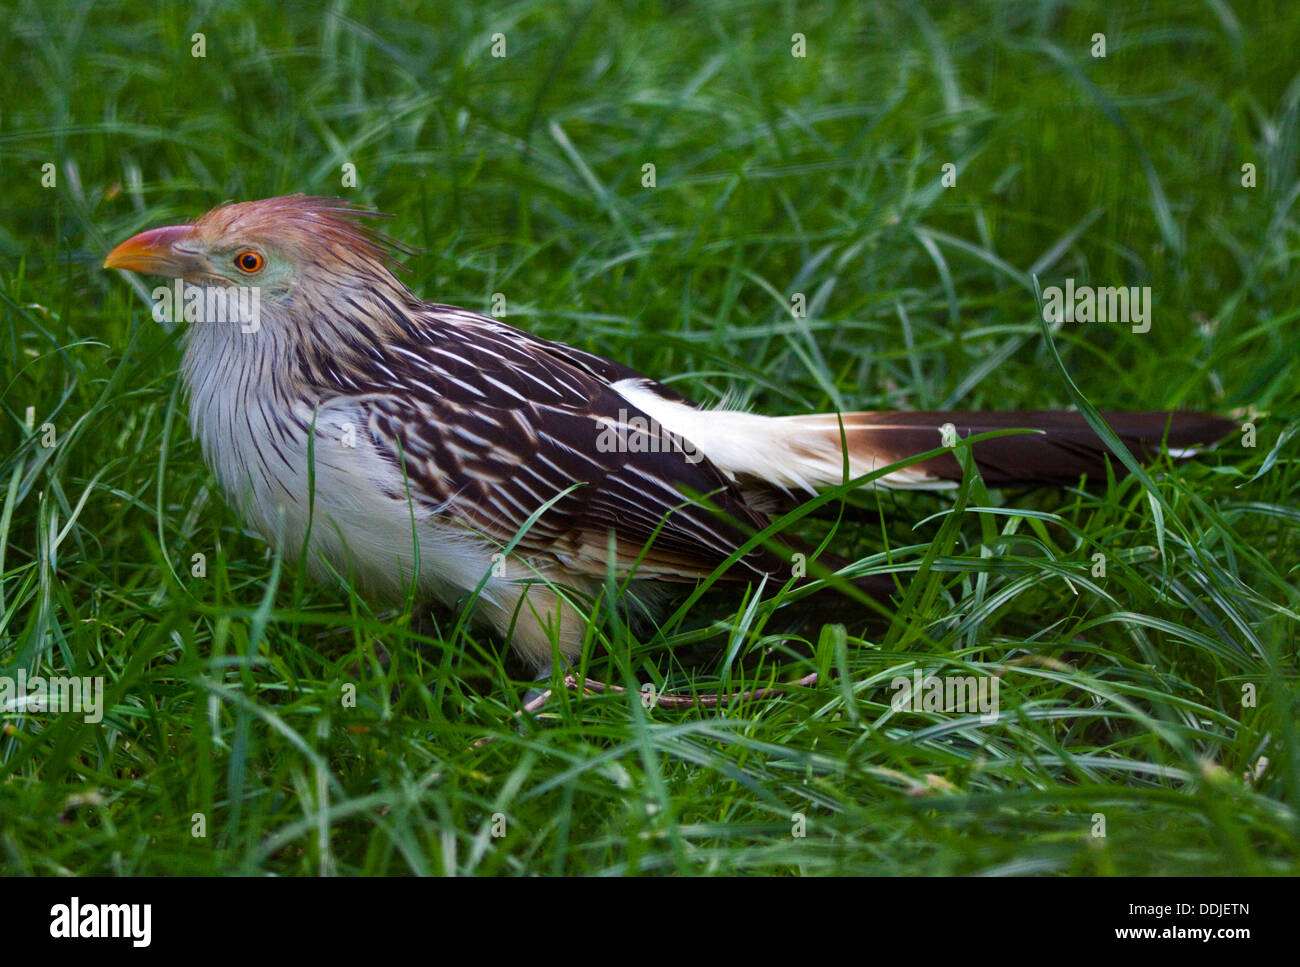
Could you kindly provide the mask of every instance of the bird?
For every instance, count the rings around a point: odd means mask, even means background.
[[[611,573],[630,578],[652,609],[660,590],[711,578],[733,584],[788,579],[792,540],[778,537],[736,553],[781,510],[852,479],[892,468],[869,483],[882,488],[955,488],[963,476],[952,440],[997,430],[1036,430],[977,442],[970,451],[987,486],[1070,486],[1105,473],[1109,451],[1080,413],[1061,410],[847,412],[769,416],[721,404],[705,406],[623,364],[456,306],[423,301],[401,279],[411,249],[372,227],[380,212],[336,198],[296,194],[217,206],[192,222],[144,230],[111,250],[103,267],[171,278],[189,316],[180,368],[191,429],[229,504],[270,543],[286,553],[304,550],[309,575],[325,582],[345,576],[375,600],[401,600],[412,589],[429,604],[466,605],[541,674],[579,658],[587,630],[580,595],[596,593]],[[1208,412],[1116,412],[1101,415],[1136,458],[1151,459],[1164,447],[1177,460],[1223,439],[1234,424]],[[187,311],[195,293],[231,294],[225,304],[257,309],[231,321]],[[876,575],[870,592],[883,599],[898,587],[893,578]]]

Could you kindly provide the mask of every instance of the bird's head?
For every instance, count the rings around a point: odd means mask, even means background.
[[[381,216],[338,199],[294,195],[218,206],[191,224],[154,228],[127,239],[109,253],[103,266],[180,279],[199,287],[258,287],[263,305],[285,306],[302,293],[328,297],[343,290],[381,287],[405,293],[405,287],[393,276],[397,253],[408,250],[359,224],[359,218]]]

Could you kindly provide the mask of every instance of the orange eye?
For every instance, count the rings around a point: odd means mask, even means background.
[[[236,266],[245,273],[252,274],[260,271],[264,264],[264,258],[259,252],[249,250],[241,253],[236,257],[235,262]]]

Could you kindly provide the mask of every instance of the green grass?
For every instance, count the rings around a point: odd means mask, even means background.
[[[1300,411],[1295,351],[1300,78],[1283,52],[1300,48],[1300,22],[1287,4],[1007,2],[804,5],[733,0],[704,4],[461,3],[422,13],[412,4],[166,5],[144,20],[134,4],[19,0],[0,40],[0,165],[6,197],[0,228],[0,672],[103,676],[107,713],[99,726],[72,715],[4,712],[0,751],[0,869],[15,874],[369,873],[1228,874],[1296,872],[1300,834],[1300,711],[1296,687],[1300,467],[1292,441]],[[1052,407],[1084,401],[1100,409],[1200,408],[1255,419],[1256,447],[1235,437],[1203,461],[1063,492],[987,492],[976,478],[948,495],[856,492],[831,546],[869,567],[898,570],[909,591],[894,623],[882,629],[841,604],[789,636],[770,586],[757,600],[703,598],[656,633],[595,621],[584,669],[598,679],[709,694],[821,672],[820,684],[722,710],[644,710],[637,694],[557,695],[538,720],[514,717],[531,683],[500,645],[450,614],[385,614],[272,558],[222,501],[186,425],[174,337],[150,321],[142,288],[99,266],[110,245],[143,228],[199,214],[218,202],[294,191],[345,195],[395,213],[391,232],[424,251],[410,261],[412,287],[426,297],[483,310],[502,292],[512,323],[627,362],[702,400],[730,397],[768,413],[883,407]],[[1046,342],[1034,300],[1038,284],[1151,285],[1152,329],[1067,323]],[[999,675],[1001,718],[891,710],[892,677],[913,673]],[[356,164],[360,186],[340,188],[342,164]],[[1093,33],[1106,33],[1107,57],[1089,56]],[[807,35],[807,57],[791,57],[792,33]],[[207,57],[189,55],[194,32],[206,33]],[[507,57],[490,56],[493,33],[506,34]],[[794,292],[806,294],[807,318],[790,315]],[[956,187],[939,184],[943,164],[957,165]],[[41,187],[42,164],[53,163],[58,186]]]

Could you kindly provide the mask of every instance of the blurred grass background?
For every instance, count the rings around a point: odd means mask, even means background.
[[[1297,228],[1300,16],[1284,2],[966,2],[798,3],[160,4],[18,1],[0,9],[0,164],[6,196],[0,226],[0,671],[104,676],[108,706],[102,726],[66,714],[4,712],[0,754],[0,866],[9,873],[1200,873],[1296,872],[1300,775],[1296,685],[1296,369]],[[486,311],[493,292],[506,296],[509,322],[626,362],[700,400],[730,398],[773,414],[845,407],[1048,407],[1072,402],[1037,320],[1033,284],[1151,285],[1152,329],[1065,324],[1053,336],[1071,378],[1097,408],[1218,410],[1254,422],[1257,446],[1234,439],[1197,465],[1155,467],[1155,497],[1132,479],[1060,494],[985,493],[975,480],[954,495],[859,494],[834,546],[869,562],[928,563],[892,629],[814,622],[803,644],[768,627],[775,600],[703,606],[655,636],[617,628],[592,641],[591,674],[707,693],[822,671],[820,685],[722,710],[646,711],[635,695],[558,695],[541,720],[517,721],[525,673],[455,615],[376,614],[346,592],[308,586],[245,531],[220,498],[189,434],[176,378],[177,338],[150,321],[143,288],[99,267],[110,246],[140,229],[194,217],[216,204],[298,191],[340,195],[392,212],[391,234],[417,247],[409,282],[422,296]],[[912,673],[1000,675],[1001,718],[891,710],[890,679]],[[807,318],[791,317],[792,294],[806,295]],[[192,554],[207,555],[207,576],[191,577]]]

